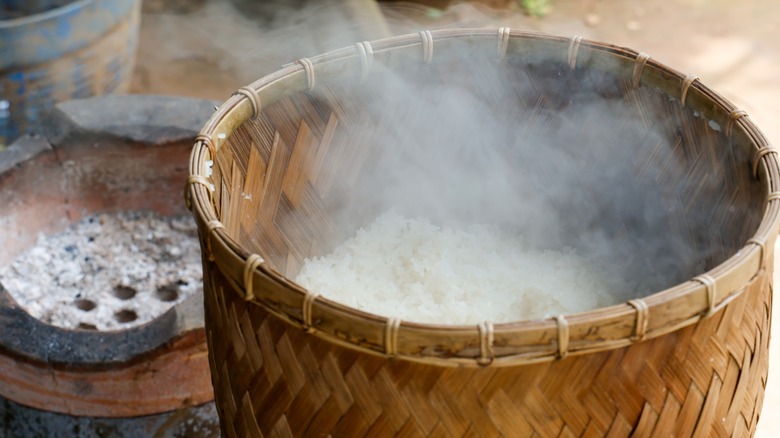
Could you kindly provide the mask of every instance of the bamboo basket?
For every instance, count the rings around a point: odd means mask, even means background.
[[[691,75],[684,75],[639,52],[577,37],[567,38],[503,29],[442,30],[367,42],[294,63],[236,92],[207,122],[193,148],[185,198],[198,223],[204,260],[205,300],[210,366],[224,436],[615,436],[749,436],[755,432],[767,380],[773,250],[778,225],[780,165],[774,150],[746,115]],[[690,229],[717,227],[720,237],[709,243],[716,255],[706,261],[705,271],[664,290],[615,306],[542,320],[468,326],[418,324],[361,312],[317,296],[292,281],[306,257],[324,254],[338,229],[337,207],[345,202],[343,189],[333,182],[335,174],[354,185],[371,173],[372,139],[352,136],[351,124],[366,123],[345,82],[364,81],[368,90],[377,64],[425,80],[457,81],[447,57],[452,46],[465,42],[493,61],[536,72],[538,81],[576,83],[586,72],[601,75],[617,96],[674,122],[670,130],[683,154],[699,154],[707,164],[703,171],[719,176],[717,188],[680,194],[676,202],[694,209],[709,202],[718,205],[709,224],[688,224]],[[698,240],[694,232],[674,238]]]

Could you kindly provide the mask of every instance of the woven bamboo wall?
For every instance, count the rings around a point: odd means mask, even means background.
[[[330,343],[278,319],[259,306],[245,306],[240,294],[224,286],[230,283],[208,262],[206,304],[212,375],[224,436],[233,437],[321,436],[327,432],[334,436],[604,436],[617,437],[640,436],[751,436],[755,431],[767,380],[772,266],[770,259],[765,270],[747,286],[747,290],[724,310],[680,331],[617,350],[569,358],[541,364],[514,367],[446,368],[372,356]]]

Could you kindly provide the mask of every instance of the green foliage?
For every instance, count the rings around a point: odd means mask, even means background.
[[[550,10],[550,0],[519,0],[521,8],[529,15],[535,17],[540,17],[546,15]]]

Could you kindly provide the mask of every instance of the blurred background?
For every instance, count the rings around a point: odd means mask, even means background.
[[[776,79],[780,63],[780,2],[773,0],[541,0],[486,0],[467,2],[423,0],[413,2],[353,0],[127,0],[0,0],[0,151],[24,132],[35,132],[46,111],[57,101],[111,93],[178,95],[223,101],[235,90],[297,59],[366,40],[426,29],[453,27],[506,27],[594,39],[636,49],[680,71],[698,75],[701,81],[746,111],[771,141],[780,135],[780,125],[774,121],[780,109],[780,80]],[[775,324],[769,379],[758,437],[780,437],[780,417],[773,415],[780,404],[780,342]],[[776,305],[773,317],[780,317]]]

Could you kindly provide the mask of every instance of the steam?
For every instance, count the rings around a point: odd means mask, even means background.
[[[351,129],[353,138],[365,139],[364,147],[370,150],[361,179],[341,181],[350,201],[338,219],[351,232],[390,208],[408,217],[423,217],[442,225],[484,223],[497,224],[522,236],[535,248],[560,250],[570,246],[593,262],[595,268],[606,273],[618,301],[661,290],[706,271],[719,256],[709,243],[722,230],[708,227],[722,203],[692,205],[691,192],[718,193],[722,178],[715,171],[726,157],[681,156],[679,146],[681,127],[670,108],[678,103],[650,89],[627,92],[642,104],[628,102],[618,78],[584,69],[572,74],[564,64],[500,63],[490,54],[464,43],[455,52],[440,56],[434,65],[416,65],[392,71],[378,67],[371,82],[361,86],[353,80],[335,86],[335,92],[357,97],[346,108],[362,117]]]
[[[408,2],[375,3],[355,0],[209,0],[201,10],[184,16],[170,15],[152,15],[148,19],[164,19],[163,32],[158,45],[176,45],[177,38],[166,38],[166,33],[185,32],[191,35],[185,47],[167,47],[164,53],[172,53],[183,59],[191,58],[194,53],[206,60],[214,59],[213,52],[220,51],[219,66],[235,77],[236,88],[273,72],[283,65],[303,57],[309,57],[351,45],[359,41],[371,40],[429,29],[448,27],[497,27],[502,25],[497,20],[501,14],[486,7],[457,2],[444,11]]]
[[[631,91],[619,79],[583,67],[572,73],[564,63],[534,63],[516,59],[498,63],[494,54],[464,42],[457,50],[444,54],[434,51],[434,63],[390,70],[376,62],[366,85],[352,77],[331,86],[335,96],[349,96],[340,102],[353,119],[348,127],[350,141],[362,142],[346,159],[358,162],[362,170],[356,180],[350,172],[339,172],[335,183],[341,204],[334,218],[342,231],[331,247],[391,208],[408,217],[425,217],[438,224],[490,223],[524,236],[525,241],[536,248],[559,250],[570,246],[612,278],[617,299],[623,300],[667,288],[704,271],[725,259],[731,246],[714,220],[719,210],[756,208],[750,199],[717,200],[707,204],[724,182],[715,170],[728,158],[745,167],[748,158],[740,156],[709,156],[681,144],[681,125],[696,118],[680,110],[676,101],[647,88]],[[419,25],[407,20],[390,20],[378,25],[375,16],[356,17],[348,2],[327,1],[302,5],[253,2],[263,9],[264,41],[254,43],[246,56],[258,62],[258,78],[288,62],[369,39],[419,30]],[[468,12],[468,25],[493,24],[491,16]],[[321,89],[312,93],[313,98],[331,101],[332,97]],[[714,136],[717,125],[698,120]],[[577,65],[587,66],[589,60],[582,54]],[[721,249],[713,249],[712,242],[719,241]]]

